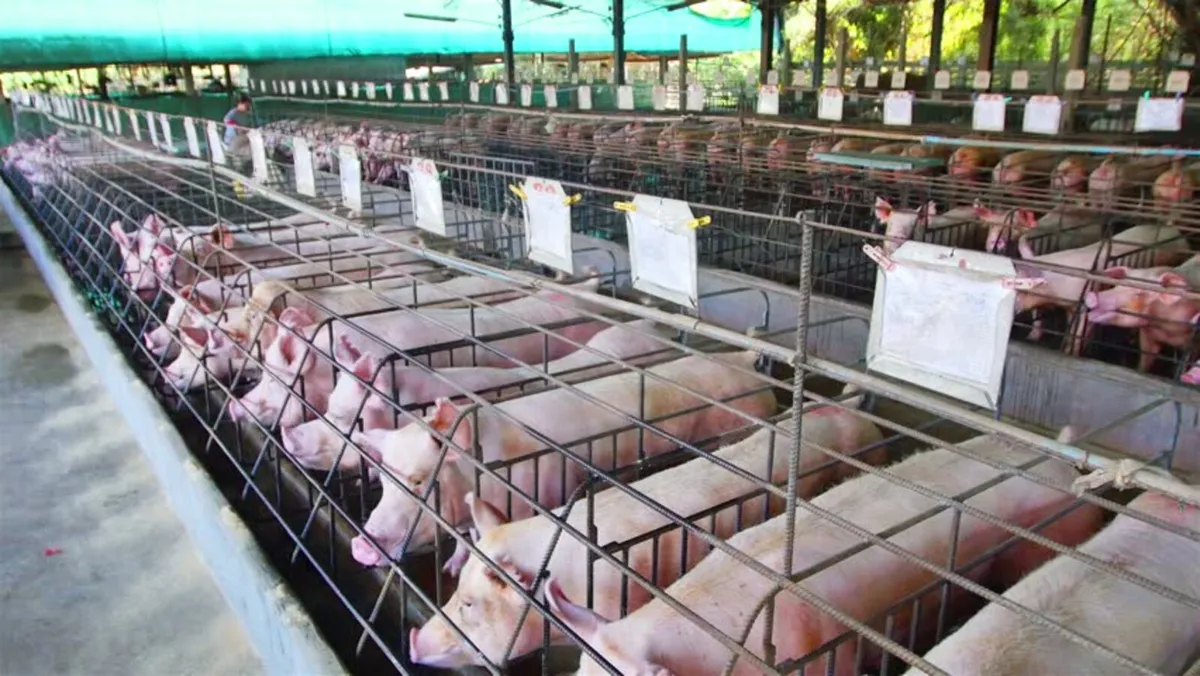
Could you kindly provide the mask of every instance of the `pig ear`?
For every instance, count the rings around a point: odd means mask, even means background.
[[[875,202],[874,211],[876,219],[881,222],[886,223],[890,216],[893,210],[892,204],[882,198],[877,197]]]
[[[208,343],[209,335],[209,331],[203,327],[185,326],[179,326],[181,333],[185,338],[199,346],[203,346]]]
[[[435,403],[435,410],[429,424],[440,433],[444,435],[448,433],[458,416],[459,410],[446,398],[442,397],[437,399]]]
[[[1123,279],[1127,278],[1129,270],[1128,266],[1119,266],[1105,269],[1102,273],[1108,277],[1115,279]]]
[[[336,360],[342,364],[355,364],[360,357],[363,356],[361,351],[356,347],[348,336],[341,335],[334,347],[334,355]]]
[[[485,536],[490,532],[506,524],[507,520],[502,512],[490,503],[478,497],[473,493],[469,493],[464,497],[470,509],[473,521],[481,536]]]
[[[128,235],[124,232],[122,223],[120,221],[116,221],[110,224],[110,231],[120,247],[125,250],[129,250],[133,248],[131,245]]]
[[[161,232],[163,225],[161,221],[156,214],[150,214],[142,223],[142,229],[156,236]]]
[[[1187,290],[1189,286],[1187,279],[1175,272],[1167,272],[1160,275],[1159,280],[1160,284],[1166,288],[1179,288]],[[1158,294],[1160,303],[1169,304],[1174,304],[1184,299],[1179,296],[1167,293]]]
[[[926,218],[931,218],[937,215],[937,209],[935,201],[929,201],[925,206],[923,210],[923,216]]]
[[[353,374],[365,383],[372,383],[372,380],[378,368],[375,357],[369,354],[363,354],[354,362],[352,370]]]
[[[301,308],[294,307],[290,307],[282,311],[278,318],[279,322],[284,325],[293,328],[306,326],[315,323],[311,315]]]
[[[586,641],[591,642],[599,630],[608,624],[607,620],[589,609],[571,602],[566,596],[556,578],[551,577],[546,583],[545,591],[546,601],[551,611],[573,631]]]
[[[1037,218],[1033,211],[1026,209],[1017,209],[1017,221],[1023,228],[1030,229],[1037,227]]]

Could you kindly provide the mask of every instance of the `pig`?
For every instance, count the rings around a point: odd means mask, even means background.
[[[197,325],[197,315],[211,315],[222,309],[231,309],[241,307],[245,302],[245,297],[240,294],[228,292],[218,280],[205,280],[193,285],[188,285],[175,292],[168,292],[176,298],[169,307],[167,314],[162,324],[146,334],[144,340],[148,350],[157,357],[173,357],[176,352],[177,344],[172,338],[174,332],[182,325]]]
[[[947,171],[950,177],[957,180],[973,181],[980,175],[983,168],[993,166],[1001,159],[1001,151],[995,148],[971,146],[961,146],[954,151],[947,163]]]
[[[587,303],[552,291],[542,292],[495,306],[460,309],[426,309],[375,314],[356,319],[353,324],[341,321],[332,321],[332,330],[319,330],[316,318],[299,321],[297,333],[282,331],[264,354],[264,364],[273,375],[283,374],[283,378],[264,377],[256,387],[240,399],[229,401],[229,413],[234,420],[256,417],[262,422],[277,419],[280,427],[294,427],[304,422],[304,409],[287,384],[295,380],[312,406],[321,413],[334,386],[332,357],[346,363],[353,362],[349,352],[370,353],[382,359],[395,351],[407,351],[461,340],[472,335],[483,337],[532,326],[545,325],[579,318]],[[556,359],[573,350],[573,346],[537,331],[491,343],[490,349],[473,345],[437,351],[427,358],[433,368],[473,363],[480,366],[502,366]],[[551,332],[577,342],[585,342],[604,327],[599,322],[581,322]],[[593,277],[575,287],[585,291],[595,291],[600,278]]]
[[[1172,206],[1191,201],[1194,195],[1197,181],[1197,168],[1193,166],[1183,167],[1181,161],[1176,160],[1168,170],[1160,174],[1154,181],[1152,191],[1154,201],[1159,205]]]
[[[1200,386],[1200,360],[1191,365],[1193,366],[1181,376],[1181,382],[1187,384]]]
[[[508,369],[481,367],[444,368],[432,373],[421,367],[396,365],[380,369],[380,360],[372,354],[358,354],[353,364],[343,364],[354,377],[341,376],[330,396],[324,420],[313,420],[282,432],[284,446],[300,464],[311,469],[327,470],[336,465],[347,472],[361,467],[358,453],[337,433],[350,434],[361,417],[363,431],[392,429],[396,426],[397,408],[431,403],[440,398],[458,396],[466,392],[478,392],[541,377],[544,373],[557,374],[569,382],[573,379],[569,373],[590,366],[609,363],[608,359],[627,359],[662,350],[662,339],[644,333],[652,330],[654,323],[646,319],[607,328],[593,336],[582,349],[549,363],[544,371],[538,368],[520,367]],[[387,400],[368,390],[363,383],[372,382],[377,391],[396,395]]]
[[[1087,188],[1088,179],[1092,173],[1099,166],[1100,162],[1095,156],[1072,155],[1061,160],[1053,169],[1050,176],[1050,185],[1053,190],[1073,195],[1083,193]]]
[[[420,423],[387,433],[387,441],[375,450],[383,459],[382,464],[405,488],[385,479],[381,501],[368,518],[362,535],[352,540],[352,556],[366,566],[386,565],[388,556],[400,556],[399,547],[419,547],[433,542],[437,526],[430,516],[418,519],[423,508],[412,496],[426,497],[426,486],[436,480],[441,516],[458,527],[470,517],[464,498],[473,484],[458,463],[460,449],[478,448],[480,462],[515,461],[546,447],[525,430],[525,426],[555,442],[568,445],[574,440],[596,438],[571,450],[605,472],[626,467],[639,460],[639,451],[648,457],[672,450],[676,444],[658,434],[630,425],[630,419],[655,420],[654,428],[685,442],[699,442],[745,426],[747,415],[761,420],[775,411],[775,396],[751,370],[758,356],[750,351],[730,354],[686,357],[650,368],[651,379],[632,371],[576,385],[571,391],[549,390],[481,408],[457,421],[461,412],[445,399],[438,400],[435,410]],[[558,507],[588,475],[585,469],[555,451],[510,466],[512,484],[547,507]],[[483,476],[479,496],[493,503],[503,503],[509,495],[505,485]],[[512,518],[527,518],[533,511],[523,500],[514,500]],[[728,404],[729,409],[701,406],[703,401],[681,387]],[[446,447],[445,462],[439,463],[442,444],[429,431],[452,440]],[[622,412],[618,414],[593,402],[597,400]],[[370,439],[354,441],[371,446]]]
[[[1183,350],[1185,360],[1200,356],[1200,347],[1197,343],[1195,326],[1200,323],[1200,298],[1185,298],[1177,295],[1119,285],[1101,292],[1087,292],[1084,302],[1088,309],[1088,320],[1094,324],[1111,325],[1138,329],[1140,354],[1138,368],[1142,372],[1148,371],[1165,345]],[[1175,268],[1160,267],[1143,269],[1133,269],[1123,266],[1106,269],[1104,274],[1115,279],[1135,279],[1145,282],[1157,283],[1166,288],[1190,290],[1200,297],[1200,254]]]
[[[929,202],[918,210],[894,209],[888,201],[876,197],[875,213],[876,219],[885,224],[885,236],[884,251],[891,253],[909,239],[960,248],[981,250],[985,243],[985,236],[990,230],[979,226],[988,226],[992,230],[1013,219],[1025,221],[1033,219],[1032,213],[1025,210],[1016,210],[1010,214],[1004,214],[977,206],[960,206],[938,216],[934,202]]]
[[[492,663],[502,664],[508,642],[526,605],[493,571],[462,546],[446,567],[462,569],[457,590],[442,609],[445,614]],[[685,519],[756,492],[759,486],[702,457],[631,484],[629,488]],[[475,546],[492,561],[499,562],[512,579],[529,583],[536,576],[558,529],[553,521],[542,516],[507,524],[502,513],[484,501],[469,496],[468,502],[479,538]],[[846,403],[847,408],[822,406],[804,414],[801,432],[804,442],[846,454],[868,449],[859,459],[874,463],[883,461],[882,434],[876,426],[851,410],[862,401],[861,395]],[[790,445],[796,431],[789,418],[780,425],[780,433],[764,428],[746,439],[716,452],[712,455],[752,476],[777,485],[787,481]],[[672,524],[669,520],[618,489],[599,492],[595,498],[596,542],[602,545],[626,542]],[[634,548],[628,558],[638,573],[664,587],[699,562],[710,548],[700,537],[690,536],[685,554],[681,529],[677,529]],[[441,616],[436,616],[410,636],[410,658],[416,663],[443,668],[460,668],[479,661],[460,644]],[[569,596],[584,598],[588,576],[588,549],[571,535],[563,534],[549,559],[548,572]],[[627,590],[628,609],[635,610],[650,600],[649,595],[610,564],[597,563],[593,580],[597,612],[614,617],[622,611],[622,590]],[[855,473],[853,466],[839,462],[818,470],[832,459],[812,445],[801,449],[797,495],[809,499],[826,485]],[[759,497],[722,510],[715,520],[706,517],[695,522],[723,540],[766,519],[767,507]],[[542,618],[532,611],[521,625],[511,658],[515,659],[540,647],[542,640]],[[566,521],[580,533],[589,533],[588,503],[582,500],[573,507]],[[552,627],[551,639],[554,644],[566,643],[565,636]],[[770,513],[779,513],[783,501],[772,497]]]
[[[1187,244],[1179,231],[1172,227],[1143,225],[1133,227],[1111,238],[1082,247],[1036,256],[1024,236],[1019,240],[1018,246],[1023,259],[1040,263],[1048,263],[1085,272],[1095,272],[1113,258],[1132,256],[1158,265],[1173,262],[1186,252]],[[1018,314],[1048,306],[1059,306],[1067,312],[1068,322],[1074,328],[1066,347],[1068,353],[1078,355],[1090,332],[1090,324],[1074,321],[1077,305],[1083,298],[1088,282],[1084,278],[1016,263],[1017,276],[1044,281],[1036,290],[1018,292],[1014,310]]]
[[[1039,185],[1048,182],[1050,173],[1059,162],[1057,152],[1027,150],[1006,154],[993,168],[992,179],[993,185],[1010,187]],[[1027,192],[1020,188],[1012,189],[1015,195]]]
[[[1018,209],[1011,212],[1015,217],[1002,216],[987,208],[977,210],[978,215],[992,224],[987,235],[986,251],[1001,253],[1007,252],[1009,243],[1025,236],[1036,254],[1041,254],[1093,244],[1104,237],[1103,223],[1094,212],[1085,209],[1059,205],[1039,219],[1028,209]]]
[[[621,674],[721,675],[730,659],[731,651],[657,598],[621,620],[610,622],[596,612],[570,601],[558,579],[546,581],[546,602],[552,612]],[[665,592],[735,641],[746,635],[746,649],[762,657],[765,603],[777,582],[722,552],[713,552]],[[870,623],[906,597],[937,581],[938,576],[875,545],[799,581],[803,588],[857,620]],[[945,496],[955,496],[1001,476],[1004,471],[971,457],[1016,467],[1040,456],[994,437],[977,437],[959,445],[959,450],[927,450],[889,467],[886,473]],[[874,534],[892,528],[940,504],[881,475],[871,474],[849,480],[811,499],[811,504]],[[890,542],[927,561],[945,565],[954,546],[954,561],[971,562],[1009,538],[1008,531],[963,514],[956,544],[952,541],[954,513],[949,508],[889,538]],[[1067,508],[1075,499],[1072,494],[1018,477],[1009,477],[964,502],[1014,526],[1029,527]],[[848,627],[785,589],[776,595],[773,642],[775,663],[805,656],[846,631]],[[863,543],[863,539],[816,513],[805,510],[796,515],[793,571],[806,570]],[[783,568],[786,516],[780,516],[728,539],[728,545],[777,575]],[[1099,525],[1100,511],[1086,504],[1041,530],[1040,534],[1068,546],[1086,539]],[[986,579],[992,568],[1040,565],[1045,550],[1023,542],[1002,556],[961,573],[971,579]],[[1068,484],[1078,475],[1068,463],[1048,458],[1030,470],[1057,485]],[[837,647],[834,674],[857,675],[854,639]],[[921,601],[922,626],[936,625],[939,594],[937,588]],[[606,673],[592,657],[584,655],[578,673],[583,676]],[[912,603],[906,603],[893,625],[903,634],[909,626]],[[739,676],[760,672],[746,659],[737,660],[731,673]],[[825,673],[828,657],[807,664],[804,674]]]
[[[1200,656],[1200,612],[1136,583],[1099,570],[1071,556],[1061,555],[1005,592],[1004,598],[1161,674],[1179,674]],[[1114,676],[1132,673],[1131,668],[1008,609],[991,603],[923,657],[927,662],[955,676],[1014,676],[1028,674],[1087,674],[1091,676]],[[1192,532],[1189,538],[1128,515],[1118,515],[1109,526],[1078,548],[1081,552],[1196,600],[1200,594],[1200,508],[1156,493],[1144,493],[1129,504],[1130,509]],[[913,667],[906,676],[917,676],[925,672]]]
[[[1109,156],[1088,177],[1088,191],[1087,204],[1094,208],[1105,210],[1113,209],[1121,197],[1136,193],[1144,188],[1150,187],[1152,183],[1161,173],[1169,168],[1172,161],[1169,157],[1154,156],[1119,159]]]

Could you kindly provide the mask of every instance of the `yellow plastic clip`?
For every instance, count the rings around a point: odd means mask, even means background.
[[[582,195],[580,194],[577,194],[569,196],[563,200],[563,206],[571,206],[581,201]]]
[[[523,189],[514,184],[510,184],[508,187],[511,192],[515,195],[522,200],[527,200],[527,196]]]
[[[710,216],[704,216],[692,220],[687,223],[687,227],[690,229],[695,229],[706,226],[711,224],[712,220]]]
[[[614,208],[620,211],[631,212],[636,211],[636,205],[631,202],[624,202],[618,201],[613,203]]]

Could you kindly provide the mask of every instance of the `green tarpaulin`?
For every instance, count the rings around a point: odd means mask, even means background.
[[[115,3],[92,0],[6,0],[0,15],[0,70],[32,70],[113,63],[220,62],[240,63],[279,59],[376,55],[502,52],[500,3],[495,0],[121,0]],[[757,11],[738,19],[713,19],[689,7],[667,12],[665,0],[625,0],[625,46],[631,52],[671,52],[678,49],[679,36],[687,33],[692,50],[709,52],[754,49],[758,46],[760,20]],[[515,49],[520,52],[564,52],[571,38],[580,52],[611,50],[613,42],[609,0],[580,0],[563,3],[562,9],[522,0],[512,0]]]

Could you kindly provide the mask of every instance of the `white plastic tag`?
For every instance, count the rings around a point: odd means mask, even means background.
[[[478,82],[473,81],[470,82],[468,87],[469,91],[469,100],[473,103],[478,103],[480,98],[480,88]]]
[[[138,141],[142,140],[141,132],[136,111],[129,109],[128,115],[135,139]]]
[[[392,83],[389,82],[384,84],[386,97],[389,101],[394,99],[394,91]]]
[[[509,105],[509,91],[507,83],[497,83],[494,91],[495,103],[498,105]]]
[[[265,80],[261,79],[259,81],[259,91],[265,94],[266,92],[266,85]]]
[[[557,91],[557,86],[548,84],[543,87],[543,92],[546,108],[558,108]]]
[[[316,190],[315,175],[313,164],[312,152],[306,139],[297,135],[293,140],[293,152],[296,189],[299,194],[311,197],[316,197]]]
[[[114,132],[119,135],[122,133],[122,126],[120,110],[114,106],[110,111],[114,128]]]
[[[301,91],[304,96],[308,95],[308,80],[301,80],[300,83],[301,87]]]
[[[439,95],[441,101],[449,101],[450,99],[449,91],[447,82],[443,81],[437,83],[438,87]]]
[[[773,69],[768,71],[766,80],[766,84],[771,85],[777,86],[780,84],[779,79],[779,72]]]
[[[1111,92],[1126,92],[1130,90],[1132,78],[1130,70],[1124,69],[1116,69],[1108,72],[1107,85],[1107,90]]]
[[[704,86],[699,83],[693,83],[688,85],[687,98],[687,111],[702,112],[705,107],[706,92]]]
[[[1014,70],[1011,76],[1010,85],[1011,89],[1019,91],[1027,90],[1029,86],[1029,70]]]
[[[190,117],[183,117],[184,130],[189,153],[195,158],[200,159],[201,153],[194,119]]]
[[[269,176],[265,145],[261,130],[257,129],[250,129],[247,134],[251,152],[252,166],[252,176],[253,180],[259,183],[265,183]]]
[[[757,113],[761,115],[779,115],[779,87],[776,85],[762,85],[759,90],[757,104]]]
[[[419,100],[423,102],[430,102],[430,88],[428,82],[420,82],[417,86]]]
[[[1195,65],[1196,59],[1195,54],[1189,53],[1182,54],[1179,62],[1181,66],[1187,67],[1191,67]]]
[[[906,79],[907,75],[905,71],[901,70],[891,72],[891,88],[895,90],[903,90],[906,86]]]
[[[665,86],[660,84],[657,84],[652,87],[652,106],[655,111],[664,111],[666,107],[667,90]]]
[[[950,71],[946,70],[940,70],[936,72],[934,85],[935,89],[946,90],[950,88],[951,76]]]
[[[338,151],[340,182],[342,197],[342,204],[353,212],[361,212],[363,207],[361,177],[361,165],[357,152],[357,148],[352,144],[341,144]]]
[[[404,100],[409,101],[414,101],[415,97],[413,85],[411,82],[404,82],[403,85],[403,92]]]
[[[822,88],[818,103],[818,118],[823,120],[836,121],[841,121],[843,118],[844,102],[844,94],[839,88],[833,87]]]
[[[357,99],[360,95],[360,86],[359,82],[355,81],[351,83],[351,98]]]
[[[1056,96],[1032,96],[1025,106],[1023,125],[1023,132],[1030,133],[1053,135],[1059,133],[1062,110],[1061,100]]]
[[[211,158],[214,163],[222,165],[226,165],[226,160],[222,140],[218,132],[216,121],[206,121],[206,134]]]
[[[991,86],[992,72],[985,70],[977,70],[974,75],[973,82],[973,89],[978,90],[986,90]]]
[[[376,86],[374,82],[365,82],[364,86],[366,98],[367,100],[372,101],[376,100]]]
[[[528,176],[521,187],[526,197],[523,201],[526,238],[526,256],[530,259],[569,274],[574,274],[571,226],[571,211],[565,191],[558,181]]]
[[[346,98],[347,91],[345,81],[337,81],[336,89],[338,98]]]
[[[915,94],[910,91],[889,91],[884,98],[883,121],[885,125],[894,126],[911,126],[912,122]]]
[[[977,96],[973,107],[972,128],[977,131],[1003,132],[1005,127],[1006,105],[1006,97],[1001,94],[992,94],[982,93]]]
[[[793,72],[792,82],[793,86],[800,88],[810,88],[812,85],[812,73],[807,69],[804,69]]]
[[[1081,91],[1085,88],[1086,82],[1086,71],[1083,69],[1070,69],[1066,75],[1064,83],[1064,87],[1065,91]]]
[[[174,148],[173,141],[172,132],[170,124],[170,118],[164,113],[159,113],[159,121],[161,125],[161,133],[165,149],[169,152],[173,152]]]
[[[431,160],[423,158],[414,158],[409,171],[415,219],[417,227],[440,236],[446,236],[446,225],[444,213],[443,189],[436,164]]]
[[[588,85],[581,85],[578,90],[578,105],[581,110],[591,110],[593,106],[592,103],[592,88]]]
[[[520,103],[522,107],[530,107],[532,104],[532,85],[527,83],[521,85],[519,93],[520,99]]]
[[[311,91],[314,96],[319,95],[321,90],[319,81],[315,79],[311,80]],[[328,87],[326,84],[326,93],[328,93]]]
[[[1165,86],[1165,91],[1171,93],[1186,94],[1188,90],[1190,82],[1190,75],[1188,71],[1184,70],[1174,70],[1169,73]]]
[[[98,129],[103,129],[103,124],[101,106],[97,103],[93,103],[93,115],[92,117],[94,126]]]
[[[617,107],[621,110],[634,110],[634,93],[632,85],[621,85],[617,87]]]
[[[297,88],[296,83],[293,79],[292,81],[288,81],[287,85],[288,95],[291,96],[295,96]]]
[[[324,95],[328,97],[331,91],[330,84],[329,80],[322,81]]]
[[[879,86],[879,79],[880,75],[879,71],[873,69],[865,71],[864,82],[864,88],[877,89]]]
[[[698,308],[697,255],[695,230],[690,225],[695,218],[688,204],[682,201],[637,194],[633,200],[634,210],[627,213],[629,248],[634,288],[692,309]]]
[[[1171,132],[1177,132],[1181,130],[1182,116],[1184,109],[1184,101],[1180,98],[1143,98],[1138,99],[1134,130],[1136,132],[1166,131]]]

